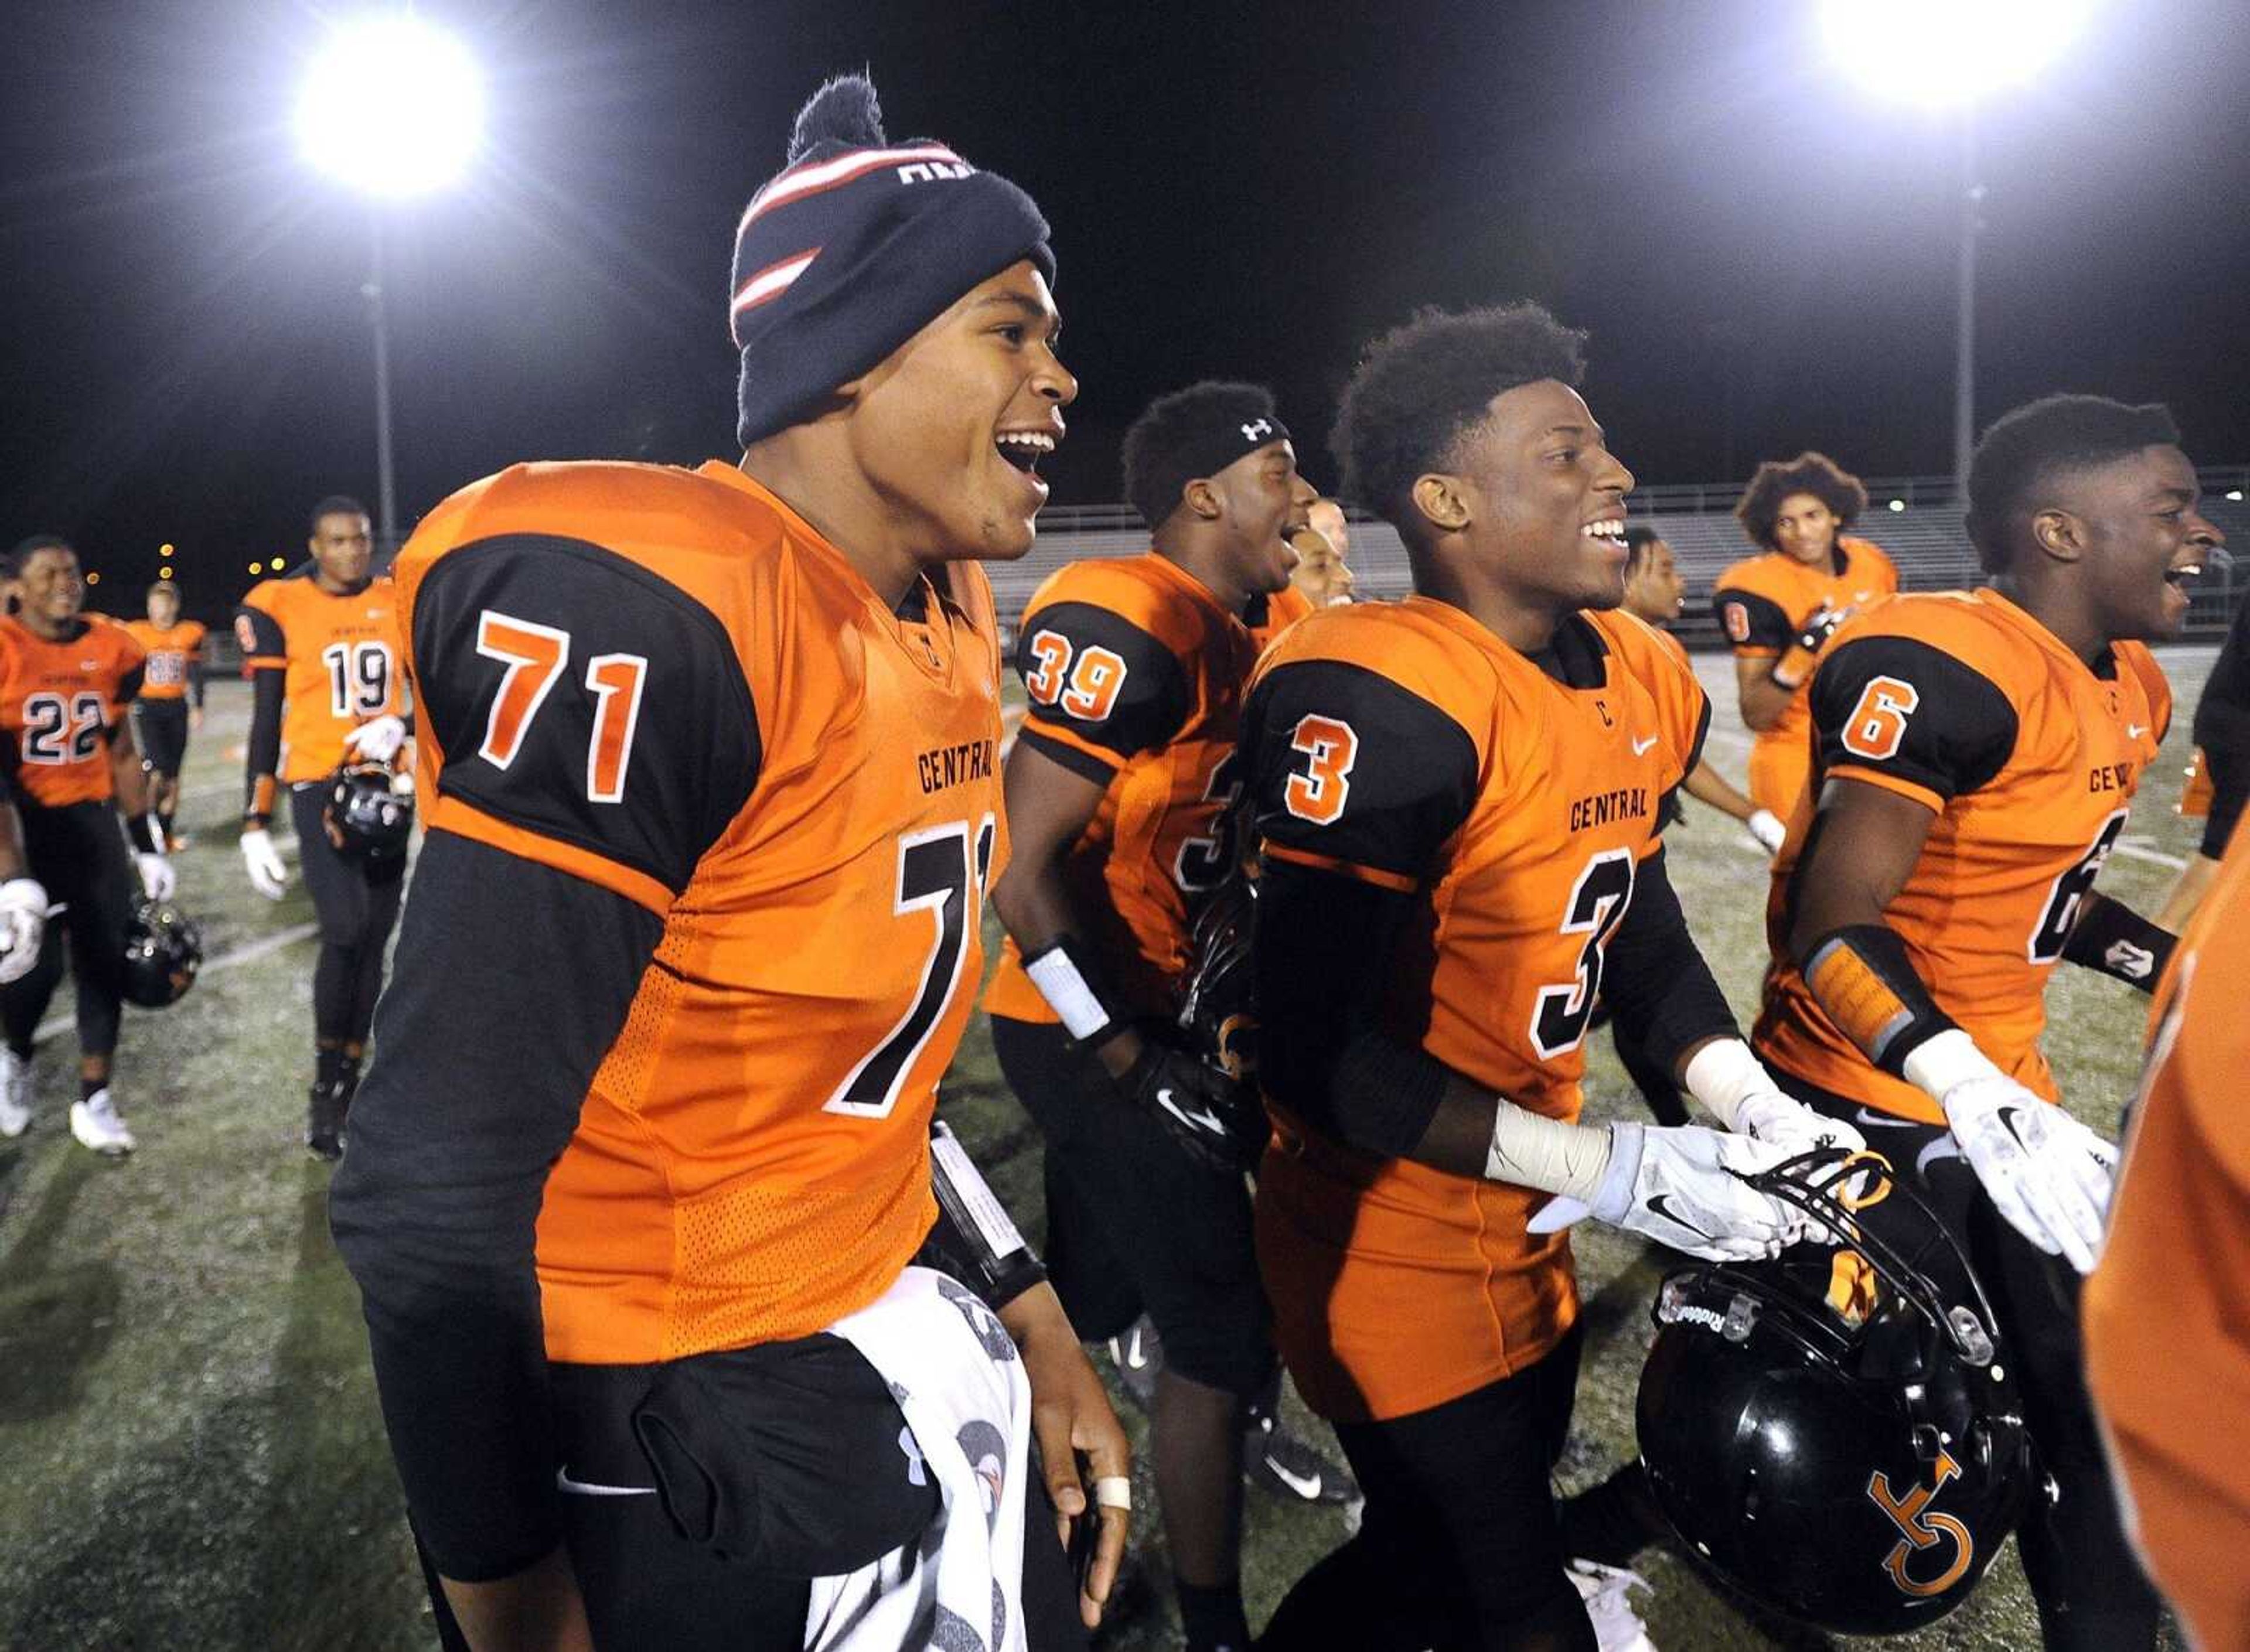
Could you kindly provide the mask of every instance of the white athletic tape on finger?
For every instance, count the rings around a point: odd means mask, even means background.
[[[1132,1504],[1131,1483],[1128,1477],[1121,1476],[1107,1476],[1096,1477],[1093,1483],[1094,1499],[1098,1507],[1130,1511]]]

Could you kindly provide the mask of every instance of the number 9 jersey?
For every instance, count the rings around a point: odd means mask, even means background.
[[[2084,899],[2122,832],[2140,778],[2157,754],[2171,718],[2170,686],[2144,644],[2122,640],[2093,667],[1997,589],[1898,596],[1878,602],[1837,634],[1807,686],[1814,765],[1807,809],[1831,776],[1877,787],[1919,802],[1936,816],[1916,864],[1883,914],[1935,1001],[2004,1071],[2050,1100],[2059,1094],[2039,1043],[2045,1019],[2043,994]],[[1791,886],[1808,834],[1796,829],[1773,867],[1768,929],[1773,957],[1753,1043],[1766,1061],[1821,1089],[1929,1125],[1946,1122],[1936,1104],[1919,1089],[1875,1067],[1810,992],[1788,951]]]
[[[321,780],[345,761],[344,736],[354,727],[379,715],[402,713],[399,633],[392,580],[380,575],[349,595],[331,594],[315,582],[310,563],[297,575],[259,582],[245,597],[235,620],[247,671],[284,670],[283,782]]]
[[[932,1227],[928,1123],[982,976],[982,900],[1004,856],[997,763],[999,653],[988,583],[972,565],[917,580],[896,612],[816,530],[737,469],[714,461],[696,472],[619,463],[521,465],[466,489],[431,514],[397,558],[396,574],[418,719],[418,790],[433,844],[448,833],[608,889],[660,919],[661,936],[543,1188],[535,1255],[550,1359],[636,1365],[813,1333],[872,1301],[893,1284]],[[571,957],[525,957],[521,968],[551,973],[554,1015],[578,1014]],[[442,933],[397,967],[445,974]]]

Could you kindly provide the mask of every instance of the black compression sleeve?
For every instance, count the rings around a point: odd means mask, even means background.
[[[273,780],[279,765],[284,706],[285,671],[275,668],[260,668],[252,674],[253,704],[252,721],[246,744],[245,817],[262,826],[273,812]]]
[[[2084,897],[2076,921],[2065,942],[2062,955],[2066,960],[2113,976],[2144,992],[2153,992],[2177,944],[2177,937],[2145,919],[2123,905],[2096,891]]]
[[[1379,1012],[1398,940],[1417,908],[1416,896],[1285,861],[1268,860],[1261,876],[1256,912],[1253,1000],[1259,1027],[1260,1076],[1269,1093],[1297,1116],[1347,1145],[1388,1157],[1405,1157],[1426,1134],[1451,1075],[1444,1063],[1381,1030]]]
[[[1708,1038],[1740,1036],[1739,1029],[1723,995],[1690,933],[1667,868],[1666,852],[1660,849],[1638,866],[1629,910],[1606,949],[1601,977],[1602,991],[1625,1042],[1640,1050],[1666,1071],[1676,1073],[1680,1055]]]
[[[199,645],[197,650],[189,654],[185,663],[186,681],[192,706],[200,711],[205,705],[205,672],[204,660]]]
[[[592,1074],[617,1037],[663,928],[656,914],[598,886],[444,831],[431,832],[421,852],[376,1032],[378,1055],[353,1105],[350,1151],[334,1180],[329,1208],[336,1245],[362,1290],[382,1408],[415,1525],[445,1576],[471,1582],[511,1574],[552,1547],[562,1532],[539,1290],[534,1265],[535,1228],[549,1171],[570,1139]]]

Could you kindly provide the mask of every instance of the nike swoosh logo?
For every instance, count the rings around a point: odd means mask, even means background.
[[[569,1476],[565,1467],[558,1467],[556,1478],[558,1490],[565,1493],[599,1497],[628,1497],[656,1494],[656,1488],[650,1486],[622,1486],[578,1481]]]
[[[1656,1215],[1702,1238],[1712,1239],[1713,1236],[1678,1215],[1672,1208],[1672,1201],[1668,1194],[1660,1193],[1651,1196],[1648,1201],[1648,1208]]]
[[[1148,1368],[1151,1363],[1145,1348],[1141,1332],[1137,1326],[1125,1341],[1123,1363],[1128,1368],[1137,1371]]]
[[[1633,753],[1636,756],[1643,754],[1656,743],[1658,737],[1652,736],[1643,739],[1631,741]]]
[[[1881,1127],[1911,1129],[1922,1127],[1916,1121],[1874,1112],[1862,1106],[1857,1109],[1855,1115],[1856,1121],[1860,1125]]]
[[[2128,724],[2126,731],[2129,738],[2137,739],[2148,732],[2146,726],[2136,725]]]
[[[1210,1112],[1184,1110],[1175,1103],[1172,1091],[1169,1087],[1159,1090],[1156,1098],[1159,1105],[1191,1128],[1205,1133],[1224,1133],[1225,1126],[1220,1119]]]
[[[1292,1471],[1269,1455],[1265,1459],[1266,1468],[1280,1480],[1301,1497],[1309,1501],[1317,1501],[1322,1488],[1322,1476],[1316,1472],[1308,1476],[1301,1476]]]

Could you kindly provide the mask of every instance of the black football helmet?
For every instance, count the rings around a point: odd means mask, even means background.
[[[177,1002],[191,987],[204,957],[199,927],[175,905],[142,898],[137,901],[126,936],[121,972],[122,997],[128,1002],[143,1008],[162,1008]]]
[[[342,854],[355,858],[380,859],[395,857],[405,852],[413,826],[414,805],[411,792],[393,789],[397,778],[387,766],[371,763],[346,763],[330,775],[322,816],[324,829],[332,844]]]
[[[1190,943],[1191,961],[1177,1021],[1191,1049],[1209,1063],[1239,1082],[1253,1083],[1257,1068],[1256,1025],[1251,1006],[1251,946],[1256,891],[1256,883],[1238,870],[1226,878],[1208,898],[1193,925]]]
[[[1784,1615],[1837,1634],[1880,1635],[1915,1630],[1950,1612],[1969,1594],[2021,1512],[2036,1479],[2023,1410],[1990,1304],[1964,1258],[1932,1212],[1873,1155],[1827,1151],[1753,1178],[1753,1186],[1819,1218],[1840,1242],[1798,1244],[1769,1263],[1690,1264],[1667,1276],[1652,1311],[1659,1329],[1638,1388],[1637,1421],[1641,1460],[1658,1503],[1688,1550],[1742,1593]],[[1919,1210],[1930,1236],[1907,1256],[1853,1220],[1853,1213],[1889,1197]]]

